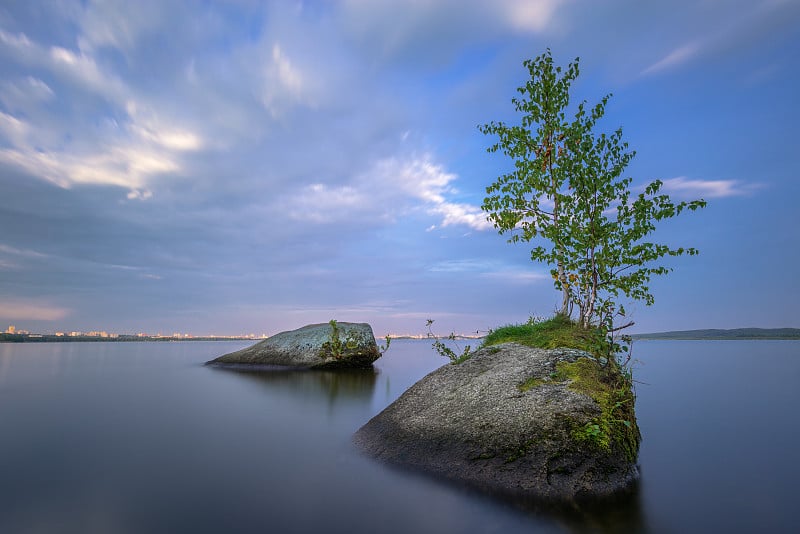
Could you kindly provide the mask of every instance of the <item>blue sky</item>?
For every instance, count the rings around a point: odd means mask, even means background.
[[[546,267],[529,261],[529,244],[510,245],[489,226],[479,208],[486,188],[511,162],[484,149],[492,142],[475,127],[492,120],[516,121],[511,99],[527,74],[521,62],[550,48],[559,65],[581,57],[581,76],[574,86],[574,98],[592,101],[613,92],[602,127],[609,131],[621,126],[637,156],[628,170],[637,185],[659,177],[676,199],[706,198],[707,209],[666,222],[654,237],[668,244],[699,247],[701,256],[671,260],[675,272],[652,283],[657,303],[631,305],[636,330],[800,326],[798,179],[796,124],[800,124],[800,2],[785,0],[716,0],[659,2],[538,0],[232,1],[54,1],[3,2],[0,13],[0,322],[35,331],[104,330],[121,332],[270,333],[328,319],[370,321],[376,332],[422,332],[429,316],[440,332],[471,332],[554,312],[558,299]]]

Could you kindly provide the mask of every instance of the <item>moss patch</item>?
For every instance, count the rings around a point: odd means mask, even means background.
[[[635,397],[633,393],[631,375],[623,370],[611,359],[607,365],[602,366],[595,361],[587,358],[581,358],[573,362],[560,362],[557,366],[558,379],[569,380],[569,388],[590,397],[596,401],[601,409],[601,414],[583,426],[573,430],[573,435],[578,441],[589,443],[604,451],[610,451],[614,448],[619,448],[632,463],[636,460],[641,438],[634,412]]]
[[[514,342],[537,348],[550,349],[562,347],[578,349],[593,353],[598,353],[607,348],[607,344],[599,331],[595,329],[584,329],[567,317],[557,315],[550,319],[538,322],[532,321],[516,325],[507,325],[493,330],[484,338],[483,345],[485,347],[507,342]]]
[[[531,377],[524,382],[517,385],[518,391],[525,392],[536,387],[546,384],[551,382],[550,381],[534,377]]]

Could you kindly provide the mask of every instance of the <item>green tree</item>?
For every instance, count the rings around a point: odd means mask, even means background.
[[[663,183],[656,179],[637,194],[631,192],[632,179],[622,175],[635,154],[622,139],[621,128],[610,134],[595,131],[611,95],[607,95],[591,108],[583,100],[570,113],[570,86],[580,73],[578,58],[564,70],[554,64],[548,51],[535,59],[523,62],[531,77],[512,101],[522,117],[519,125],[492,122],[478,127],[485,134],[497,136],[499,141],[487,148],[489,152],[500,151],[514,160],[514,170],[500,177],[488,188],[482,207],[499,232],[510,234],[509,242],[538,240],[531,252],[532,260],[550,264],[555,288],[562,293],[561,315],[571,316],[577,306],[579,323],[585,327],[596,325],[611,333],[633,323],[614,328],[614,319],[625,315],[624,307],[616,301],[622,296],[652,304],[653,296],[648,285],[652,276],[665,274],[671,270],[657,262],[666,256],[696,255],[695,248],[674,248],[647,240],[659,221],[673,217],[686,210],[695,210],[707,204],[702,200],[675,202],[661,191]]]

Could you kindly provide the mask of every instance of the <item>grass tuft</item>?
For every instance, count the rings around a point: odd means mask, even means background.
[[[585,329],[568,317],[561,315],[557,315],[549,319],[540,321],[531,319],[526,323],[514,325],[507,325],[493,330],[484,338],[483,345],[485,347],[508,342],[514,342],[533,347],[547,349],[563,347],[583,350],[595,354],[601,354],[607,347],[607,343],[601,332],[595,328]]]

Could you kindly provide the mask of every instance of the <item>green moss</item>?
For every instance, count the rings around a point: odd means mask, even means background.
[[[636,421],[634,409],[635,398],[632,387],[632,377],[612,360],[605,367],[590,358],[581,358],[573,362],[560,362],[557,366],[558,379],[568,380],[570,389],[589,396],[597,402],[601,410],[601,414],[582,426],[573,430],[573,436],[579,441],[589,443],[602,450],[611,452],[612,448],[621,450],[631,462],[636,460],[641,437]]]
[[[546,384],[551,382],[549,381],[535,377],[531,377],[524,382],[517,385],[518,391],[525,392],[536,387]]]
[[[563,347],[585,350],[596,354],[608,346],[598,329],[585,329],[565,316],[557,315],[550,319],[538,322],[532,320],[522,324],[505,326],[492,330],[484,339],[482,346],[486,347],[508,342],[514,342],[533,347],[548,349]]]

